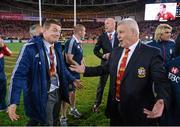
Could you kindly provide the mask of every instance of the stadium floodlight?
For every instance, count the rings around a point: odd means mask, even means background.
[[[76,0],[74,0],[74,26],[76,26]]]
[[[41,12],[42,14],[41,9],[41,0],[39,0],[39,23],[41,27],[42,25],[42,17]]]

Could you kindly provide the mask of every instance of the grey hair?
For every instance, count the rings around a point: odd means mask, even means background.
[[[137,23],[134,19],[130,18],[126,18],[124,19],[119,22],[118,21],[118,26],[122,24],[124,24],[130,28],[134,33],[135,31],[135,35],[136,33],[138,37],[139,35],[139,28]]]
[[[40,26],[39,24],[35,24],[35,25],[30,26],[29,31],[29,33],[31,37],[35,36],[36,30],[37,27],[41,27]]]

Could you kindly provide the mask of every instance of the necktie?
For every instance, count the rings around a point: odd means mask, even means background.
[[[50,48],[50,67],[49,71],[50,77],[54,76],[55,74],[55,69],[54,56],[54,47],[52,45]]]
[[[125,71],[127,59],[128,57],[128,52],[131,50],[127,48],[125,49],[125,53],[121,61],[121,62],[118,72],[116,80],[116,100],[119,101],[120,101],[120,87],[123,76]]]
[[[110,42],[112,41],[112,34],[110,33],[108,37]]]
[[[110,42],[113,48],[112,38],[113,40],[111,32],[108,37]]]

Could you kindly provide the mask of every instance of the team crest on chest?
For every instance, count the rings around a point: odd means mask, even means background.
[[[144,67],[140,67],[138,70],[138,76],[139,78],[143,78],[146,77],[146,71]]]

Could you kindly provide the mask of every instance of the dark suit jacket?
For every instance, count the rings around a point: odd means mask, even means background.
[[[180,56],[180,35],[179,33],[175,41],[175,54],[176,58],[178,56]]]
[[[95,44],[94,53],[97,57],[105,61],[107,61],[101,57],[104,55],[102,54],[111,53],[113,48],[117,47],[119,42],[117,38],[117,33],[114,34],[114,44],[112,49],[112,45],[111,42],[110,42],[108,37],[107,32],[104,32],[103,34],[99,36],[97,43]],[[102,52],[100,51],[102,48]]]
[[[153,122],[146,118],[146,116],[143,112],[143,108],[147,108],[147,109],[151,110],[157,99],[163,98],[165,102],[165,110],[169,107],[170,96],[171,91],[169,82],[166,75],[165,70],[163,66],[163,61],[159,50],[155,48],[145,45],[139,42],[131,57],[129,62],[126,68],[124,76],[122,80],[120,92],[121,100],[118,104],[118,106],[116,106],[117,101],[115,101],[115,93],[116,79],[118,63],[122,53],[123,49],[124,48],[118,47],[112,51],[111,56],[107,64],[102,65],[97,67],[86,67],[84,76],[96,76],[106,74],[110,74],[110,85],[107,104],[106,113],[107,117],[111,117],[109,118],[120,116],[122,117],[125,125],[151,125]],[[157,97],[155,98],[152,91],[152,87],[153,81],[158,85]]]

